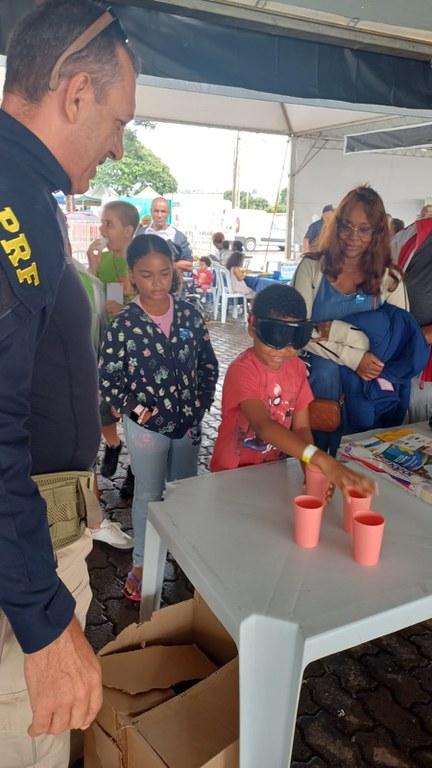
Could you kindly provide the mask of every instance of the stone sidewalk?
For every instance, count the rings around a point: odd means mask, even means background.
[[[363,768],[371,766],[390,768],[432,768],[432,620],[311,664],[306,668],[301,694],[291,768]],[[87,636],[94,649],[98,650],[130,623],[138,620],[138,606],[122,597],[122,587],[131,563],[130,552],[124,552],[96,543],[89,562],[94,598],[88,617]],[[227,364],[250,343],[243,322],[230,320],[225,324],[209,322],[212,340],[220,365],[220,376],[215,403],[205,421],[199,465],[199,473],[207,472],[220,414],[221,387]],[[118,491],[125,474],[128,458],[123,448],[117,476],[109,480],[99,477],[101,499],[108,515],[131,534],[130,507],[120,499]],[[167,559],[163,591],[163,604],[171,604],[189,598],[193,592],[193,587],[171,557]],[[272,768],[270,755],[268,765],[262,768]]]

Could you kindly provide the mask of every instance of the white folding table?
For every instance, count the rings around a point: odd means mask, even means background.
[[[313,549],[302,549],[294,544],[292,498],[303,492],[300,462],[290,460],[197,477],[169,484],[164,502],[150,503],[145,546],[141,617],[146,620],[159,605],[167,548],[238,644],[240,656],[240,768],[260,768],[271,763],[272,768],[289,768],[302,673],[308,663],[427,619],[432,615],[432,507],[389,481],[380,480],[380,495],[373,500],[373,509],[385,515],[386,521],[380,564],[371,568],[358,565],[351,557],[351,538],[342,528],[342,502],[340,492],[325,509],[319,545]]]

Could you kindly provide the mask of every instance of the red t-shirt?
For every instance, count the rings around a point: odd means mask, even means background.
[[[209,268],[205,269],[198,269],[194,276],[197,284],[202,287],[211,287],[213,283],[213,274]]]
[[[307,380],[305,364],[295,356],[286,360],[278,371],[274,371],[257,358],[252,347],[241,354],[232,362],[227,371],[223,388],[222,403],[222,418],[210,465],[212,472],[276,460],[282,456],[281,452],[272,446],[265,444],[257,437],[240,408],[241,403],[248,400],[262,400],[273,420],[290,429],[293,413],[304,410],[313,399],[313,395]]]

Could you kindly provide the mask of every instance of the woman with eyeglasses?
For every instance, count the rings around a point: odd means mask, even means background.
[[[335,456],[342,435],[362,431],[378,426],[393,426],[402,422],[409,401],[409,381],[425,349],[418,336],[415,322],[408,312],[409,304],[401,272],[392,262],[387,217],[381,197],[370,186],[360,186],[347,194],[340,203],[319,244],[318,252],[305,255],[296,272],[292,283],[305,299],[309,317],[314,321],[315,330],[311,341],[307,346],[310,369],[309,382],[315,397],[341,403],[341,425],[334,432],[314,431],[315,444]],[[396,367],[393,359],[398,355]]]

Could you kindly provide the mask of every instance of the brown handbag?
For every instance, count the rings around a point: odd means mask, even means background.
[[[341,423],[341,406],[344,400],[343,395],[339,401],[335,400],[316,398],[308,406],[309,413],[310,429],[325,432],[332,432],[338,429]]]

